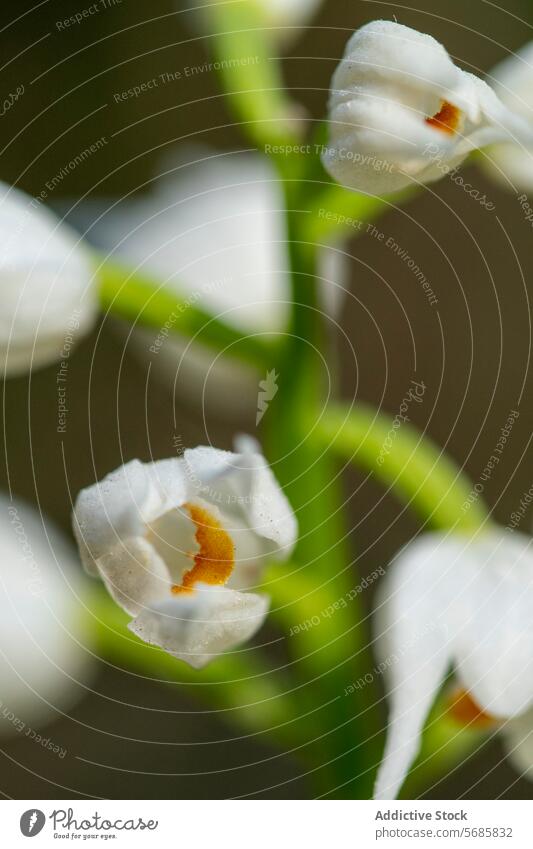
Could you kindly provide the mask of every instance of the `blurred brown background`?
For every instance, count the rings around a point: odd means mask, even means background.
[[[357,352],[358,370],[344,368],[342,394],[379,404],[395,414],[412,377],[426,382],[424,403],[412,406],[409,415],[478,480],[512,408],[521,412],[503,456],[483,494],[503,525],[533,482],[529,295],[533,278],[533,233],[514,196],[497,187],[478,168],[468,167],[469,178],[497,207],[490,214],[447,179],[431,187],[402,211],[393,211],[377,225],[406,249],[427,276],[438,298],[438,310],[431,308],[406,265],[369,235],[351,241],[351,294],[341,321]],[[161,0],[145,4],[124,0],[61,32],[55,23],[79,10],[72,2],[28,3],[4,0],[1,13],[2,97],[23,82],[26,96],[2,118],[0,178],[35,194],[77,153],[103,135],[106,147],[68,175],[50,198],[112,196],[143,188],[151,178],[159,155],[185,136],[228,150],[249,146],[235,128],[223,128],[228,116],[215,73],[204,73],[159,88],[119,104],[112,95],[159,74],[205,62],[207,46],[194,30],[190,13]],[[160,688],[102,664],[92,695],[49,731],[70,753],[62,761],[24,740],[0,741],[0,792],[13,798],[71,796],[186,798],[252,795],[283,798],[305,797],[310,792],[295,762],[254,738],[228,743],[236,731],[175,688]],[[148,432],[144,424],[146,371],[107,322],[80,345],[70,364],[69,427],[62,444],[56,431],[55,367],[9,382],[5,388],[5,448],[2,452],[2,481],[9,475],[14,492],[36,502],[68,529],[71,495],[93,478],[93,462],[99,476],[117,466],[123,458],[170,455],[175,416],[187,444],[203,443],[207,434],[200,413],[151,380],[147,386]],[[482,73],[532,37],[533,3],[527,0],[488,3],[483,0],[427,0],[408,4],[326,0],[320,12],[283,59],[287,83],[316,119],[323,115],[329,79],[350,32],[369,19],[387,17],[435,35],[464,68]],[[353,508],[354,541],[367,573],[386,562],[417,528],[415,519],[375,484],[360,487]],[[530,798],[532,788],[503,763],[499,743],[493,742],[448,780],[431,789],[435,798]],[[234,430],[252,427],[255,409],[248,416],[224,423],[208,420],[209,439],[229,448]],[[116,766],[118,770],[84,764],[76,756]],[[349,489],[360,482],[352,472],[345,481]],[[176,745],[154,745],[158,741],[174,741]]]

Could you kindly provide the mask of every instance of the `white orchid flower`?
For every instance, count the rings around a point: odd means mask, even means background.
[[[37,200],[5,184],[0,184],[0,376],[17,374],[67,357],[64,351],[67,345],[69,354],[74,340],[91,328],[96,312],[96,305],[92,285],[93,273],[88,256],[80,245],[78,236]]]
[[[521,116],[508,109],[484,81],[456,66],[443,46],[430,36],[391,21],[374,21],[357,30],[348,41],[344,56],[332,79],[329,109],[329,141],[322,157],[324,165],[334,179],[347,187],[377,195],[395,192],[415,183],[435,181],[462,162],[469,152],[492,143],[511,140],[516,144],[532,144],[533,130]]]
[[[268,597],[251,591],[260,581],[262,568],[268,559],[287,557],[296,539],[296,520],[264,457],[245,441],[237,454],[204,446],[185,451],[183,456],[144,464],[136,460],[126,464],[97,484],[80,492],[74,509],[74,527],[85,569],[103,580],[113,599],[133,618],[128,627],[144,641],[159,647],[199,669],[221,652],[249,639],[263,623],[269,606]]]
[[[470,717],[498,722],[515,763],[527,764],[530,771],[533,767],[533,594],[533,541],[525,535],[496,529],[483,532],[474,538],[436,533],[424,535],[404,548],[392,566],[381,588],[376,611],[376,642],[385,676],[389,703],[389,719],[386,745],[375,788],[376,799],[395,798],[419,749],[423,726],[429,710],[451,666],[464,694],[456,703],[459,714],[470,704]]]
[[[243,333],[276,334],[286,331],[290,307],[289,270],[283,200],[278,177],[266,158],[247,153],[223,154],[195,148],[193,162],[177,164],[174,158],[162,166],[163,170],[152,191],[139,199],[125,199],[117,203],[76,206],[77,224],[96,246],[160,282],[181,301],[201,307]],[[265,377],[251,367],[224,356],[213,357],[213,352],[172,332],[160,341],[156,332],[138,328],[128,339],[135,353],[151,363],[151,373],[168,384],[175,382],[179,396],[210,407],[219,414],[228,415],[227,396],[232,395],[231,411],[255,409],[259,380]],[[333,248],[321,251],[322,306],[327,315],[336,316],[346,281],[345,254]],[[173,330],[179,328],[179,315]]]
[[[502,102],[510,109],[523,117],[533,127],[533,42],[529,42],[515,54],[511,55],[496,66],[486,77]],[[533,190],[533,145],[521,146],[509,142],[489,146],[482,161],[490,170],[491,175],[509,186],[508,180],[518,188]]]
[[[19,500],[11,500],[1,493],[0,498],[0,627],[0,734],[21,733],[27,726],[38,727],[54,718],[85,694],[91,662],[90,654],[83,648],[83,588],[74,567],[77,559],[75,549],[63,534],[33,508]]]

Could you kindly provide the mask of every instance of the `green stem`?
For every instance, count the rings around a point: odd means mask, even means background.
[[[96,272],[99,282],[99,297],[101,309],[113,316],[154,330],[156,339],[158,334],[179,334],[231,356],[264,369],[272,357],[273,345],[257,334],[243,334],[194,304],[197,299],[192,295],[188,298],[180,299],[164,284],[114,261],[102,258]]]
[[[474,497],[472,485],[464,473],[437,445],[411,425],[404,422],[397,428],[393,428],[391,418],[378,412],[373,408],[361,404],[351,407],[345,404],[330,405],[315,427],[313,433],[318,450],[331,450],[343,459],[369,471],[419,514],[429,527],[477,530],[489,520],[488,511],[480,498]]]
[[[365,233],[366,226],[391,209],[410,200],[417,192],[412,188],[389,198],[362,194],[348,190],[337,184],[324,185],[321,191],[315,193],[309,210],[303,233],[303,237],[311,241],[322,242]]]
[[[299,141],[300,131],[296,119],[300,111],[292,102],[283,81],[276,43],[271,30],[266,27],[260,4],[246,0],[242,2],[218,2],[214,0],[202,10],[207,30],[210,36],[209,44],[219,65],[219,73],[228,98],[229,105],[242,124],[242,130],[268,153],[271,146],[286,145],[291,146]]]
[[[343,795],[361,797],[370,794],[368,778],[359,779],[366,763],[375,761],[377,754],[373,743],[366,746],[359,738],[372,740],[375,720],[370,714],[371,688],[346,697],[345,688],[365,667],[365,654],[361,647],[367,643],[360,624],[362,617],[356,600],[342,606],[357,581],[350,574],[351,557],[347,549],[347,532],[342,519],[343,500],[338,473],[330,455],[318,451],[309,436],[307,416],[318,416],[324,399],[323,378],[326,370],[321,355],[324,350],[324,333],[318,301],[316,268],[317,250],[302,239],[300,230],[301,202],[297,182],[286,175],[288,242],[291,262],[293,309],[289,335],[279,363],[279,390],[276,402],[276,416],[265,416],[264,427],[268,455],[297,515],[300,533],[295,558],[304,567],[301,573],[286,575],[273,590],[275,602],[281,606],[289,636],[288,648],[294,660],[296,674],[305,685],[304,705],[311,710],[324,706],[313,714],[323,734],[315,756],[318,764],[330,764],[315,774],[320,792],[334,795],[335,786],[344,784]],[[345,754],[353,737],[358,745],[359,760]],[[297,626],[314,617],[320,618],[317,627],[297,630]],[[324,616],[321,611],[336,605],[334,615]]]

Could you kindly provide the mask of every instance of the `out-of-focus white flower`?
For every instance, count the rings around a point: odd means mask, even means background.
[[[74,512],[74,526],[84,567],[92,574],[101,577],[114,600],[135,619],[128,626],[138,637],[199,668],[223,651],[248,639],[261,627],[268,610],[268,597],[249,591],[260,582],[262,567],[268,559],[287,557],[296,539],[296,521],[289,505],[262,455],[244,439],[237,454],[204,446],[185,451],[183,457],[143,464],[135,459],[78,495]]]
[[[28,505],[18,500],[12,501],[5,495],[0,495],[0,700],[0,734],[21,733],[26,726],[38,726],[54,718],[84,694],[90,657],[83,647],[83,634],[80,627],[84,617],[82,587],[74,566],[77,560],[75,549],[57,529]]]
[[[460,714],[468,704],[477,706],[470,714],[475,718],[499,722],[514,763],[532,770],[533,712],[533,541],[525,535],[490,529],[473,538],[435,533],[422,536],[400,552],[381,588],[376,611],[376,642],[386,680],[390,711],[386,746],[376,782],[375,797],[382,799],[396,796],[419,749],[422,729],[429,710],[451,666],[464,693],[455,706]]]
[[[76,223],[96,246],[160,281],[183,303],[199,306],[244,333],[283,333],[287,327],[290,293],[283,196],[276,173],[265,157],[243,153],[228,155],[196,150],[193,163],[169,162],[151,193],[136,200],[126,199],[112,205],[83,208]],[[227,356],[217,356],[197,342],[189,343],[174,332],[180,326],[178,313],[172,331],[159,343],[157,332],[137,329],[131,338],[136,352],[151,363],[151,373],[168,383],[176,382],[177,394],[213,407],[221,414],[235,413],[239,408],[253,411],[257,405],[258,381],[265,376]],[[346,280],[344,254],[332,248],[322,250],[320,274],[324,311],[336,315]],[[232,405],[227,404],[228,395],[232,396]]]
[[[256,8],[260,16],[263,26],[269,30],[268,35],[275,38],[283,43],[288,43],[295,40],[300,32],[299,28],[304,26],[312,17],[321,5],[322,0],[246,0],[249,5]],[[202,6],[213,7],[218,0],[200,0],[200,3],[196,4],[196,10],[201,9]]]
[[[497,142],[510,140],[520,145],[533,143],[533,130],[522,117],[506,107],[484,81],[456,66],[443,46],[430,36],[391,21],[374,21],[356,31],[348,42],[344,56],[332,79],[329,109],[329,142],[322,158],[325,167],[337,181],[350,188],[379,195],[397,191],[416,183],[436,180],[461,163],[470,151]]]
[[[13,375],[61,359],[66,337],[70,340],[83,334],[91,327],[96,311],[96,306],[92,283],[93,274],[90,261],[76,234],[38,201],[6,184],[0,183],[0,375]]]
[[[533,127],[533,41],[529,43],[500,63],[488,74],[487,78],[502,102],[510,109],[519,114]],[[509,187],[508,177],[517,188],[533,190],[533,146],[520,146],[510,143],[502,143],[488,147],[482,161],[490,170],[491,175],[502,181]]]
[[[297,27],[303,26],[315,13],[321,4],[322,0],[251,0],[261,9],[266,25],[279,28],[279,38],[285,41],[292,41],[298,33]]]

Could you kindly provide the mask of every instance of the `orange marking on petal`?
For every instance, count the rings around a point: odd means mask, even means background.
[[[499,721],[494,717],[483,710],[476,702],[467,690],[458,688],[450,695],[448,711],[452,718],[462,725],[474,726],[480,728],[493,726]]]
[[[454,134],[457,129],[459,123],[460,113],[459,109],[447,101],[443,101],[440,110],[434,115],[425,119],[426,123],[448,134]]]
[[[224,585],[232,574],[235,558],[235,548],[231,537],[214,516],[202,506],[186,503],[184,507],[189,513],[196,527],[195,537],[199,547],[199,552],[191,556],[194,562],[193,567],[184,574],[181,585],[172,585],[172,593],[177,594],[191,592],[195,583],[201,582],[213,585]]]

